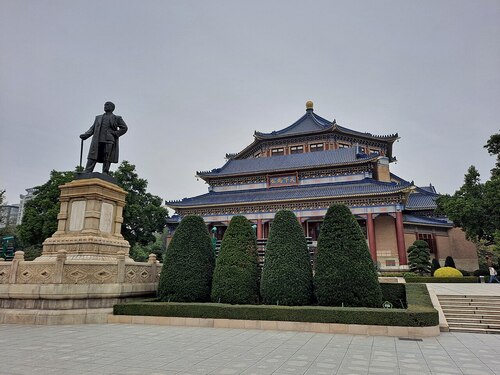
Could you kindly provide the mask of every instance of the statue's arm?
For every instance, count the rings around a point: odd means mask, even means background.
[[[117,126],[118,130],[116,132],[116,136],[119,137],[126,133],[128,129],[128,128],[122,117],[118,116],[117,117]]]
[[[80,135],[80,138],[84,140],[88,138],[94,134],[95,124],[96,126],[96,120],[93,125],[84,133]]]

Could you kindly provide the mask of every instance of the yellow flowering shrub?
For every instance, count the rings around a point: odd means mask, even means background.
[[[450,267],[441,267],[434,272],[434,277],[463,277],[462,273],[458,270],[454,268]]]

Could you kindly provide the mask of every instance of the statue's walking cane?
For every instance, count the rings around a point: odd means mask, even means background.
[[[83,169],[82,164],[83,147],[84,140],[82,139],[81,139],[81,147],[80,158],[80,162],[79,166],[80,168],[80,172]]]

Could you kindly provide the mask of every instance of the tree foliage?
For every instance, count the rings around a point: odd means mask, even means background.
[[[286,210],[276,212],[271,228],[266,248],[265,260],[261,280],[261,295],[263,304],[296,305],[307,305],[313,301],[313,293],[312,270],[307,244],[302,228],[293,212]]]
[[[448,195],[441,196],[437,201],[439,209],[445,213],[455,224],[463,229],[468,239],[479,243],[482,239],[489,243],[496,243],[500,248],[500,134],[494,134],[489,139],[485,147],[491,155],[496,155],[496,165],[491,171],[491,179],[485,183],[481,183],[479,173],[474,166],[470,167],[464,179],[464,183],[460,189],[455,192],[452,196]]]
[[[134,165],[124,160],[113,174],[121,187],[128,193],[126,197],[126,203],[123,214],[124,221],[122,225],[122,234],[132,247],[137,244],[143,246],[154,243],[155,241],[155,233],[161,233],[166,225],[166,220],[168,216],[168,211],[162,205],[162,198],[151,194],[146,191],[148,183],[146,179],[139,178]]]
[[[7,191],[0,189],[0,207],[4,205],[5,203],[5,192]],[[0,223],[3,223],[3,215],[0,215]]]
[[[408,249],[408,257],[409,267],[410,271],[418,274],[423,275],[430,274],[431,270],[430,254],[430,250],[428,245],[426,241],[420,240],[416,240]]]
[[[493,134],[489,139],[484,147],[486,148],[490,155],[496,155],[496,162],[495,166],[491,171],[492,175],[492,179],[498,177],[500,177],[500,133],[496,133],[498,134]]]
[[[148,260],[150,254],[155,254],[157,258],[156,258],[159,262],[163,262],[163,259],[165,251],[165,247],[164,247],[162,235],[155,234],[155,238],[156,238],[155,242],[145,245],[136,244],[130,248],[129,256],[135,261],[140,262],[144,262]]]
[[[259,299],[258,268],[258,260],[256,240],[255,234],[250,222],[243,216],[234,216],[231,220],[229,226],[225,232],[217,259],[212,284],[211,298],[213,302],[229,303],[234,304],[253,304],[258,303]]]
[[[315,287],[318,304],[330,306],[377,307],[382,306],[382,294],[377,275],[365,238],[358,223],[346,205],[334,205],[330,206],[325,216],[318,240],[315,280]]]
[[[488,210],[485,204],[484,196],[485,192],[485,186],[480,181],[480,174],[474,166],[470,166],[464,178],[464,184],[453,196],[445,195],[438,198],[437,203],[440,208],[446,213],[447,217],[464,230],[468,239],[473,240],[478,240],[489,236],[491,232],[490,218],[488,216]]]
[[[202,218],[198,216],[185,216],[177,228],[169,245],[165,254],[165,259],[160,278],[158,292],[160,299],[164,301],[191,302],[204,302],[210,300],[211,286],[215,262],[215,257],[212,246],[210,235]]]
[[[34,192],[34,198],[27,202],[24,208],[24,213],[22,222],[18,229],[19,234],[22,244],[27,247],[31,246],[40,247],[45,239],[51,236],[57,229],[57,218],[60,208],[60,204],[59,200],[60,194],[59,186],[69,182],[74,178],[74,172],[64,171],[66,172],[60,172],[53,170],[50,174],[50,179],[45,184],[35,187]]]

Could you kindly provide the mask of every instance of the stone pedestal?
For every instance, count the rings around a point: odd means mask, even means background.
[[[36,260],[40,261],[55,257],[59,250],[66,250],[68,259],[93,259],[97,260],[114,259],[119,252],[124,253],[128,258],[129,244],[121,234],[121,225],[123,221],[123,209],[125,205],[126,192],[118,186],[102,179],[92,178],[88,179],[75,180],[60,187],[61,191],[60,200],[61,205],[58,217],[58,228],[51,238],[44,241],[42,256]]]
[[[17,251],[12,262],[0,261],[0,323],[57,324],[84,323],[105,323],[114,304],[136,298],[155,295],[161,266],[153,253],[147,263],[133,261],[128,255],[130,246],[121,234],[126,192],[118,186],[109,181],[109,176],[105,179],[97,178],[77,179],[60,187],[61,191],[60,199],[61,205],[58,221],[58,230],[44,242],[42,255],[33,261],[25,261],[23,251]],[[100,174],[92,173],[93,177]]]

